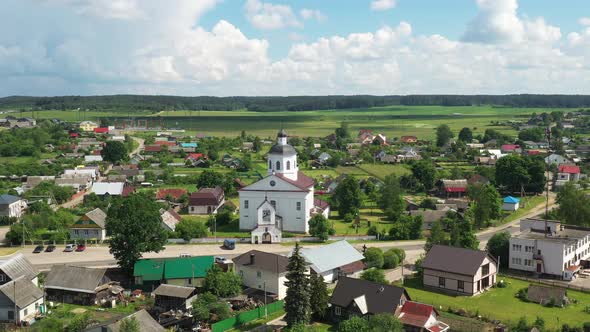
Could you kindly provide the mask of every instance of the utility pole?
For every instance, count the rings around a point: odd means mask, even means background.
[[[544,236],[547,237],[548,235],[548,217],[549,195],[549,160],[547,160],[546,165],[546,180],[545,178],[546,184],[546,196],[545,217],[545,229]],[[548,155],[550,155],[551,149],[551,126],[550,124],[546,130],[546,133],[548,145]]]
[[[263,284],[264,290],[264,308],[265,318],[267,318],[267,302],[266,287],[266,283],[264,280]]]

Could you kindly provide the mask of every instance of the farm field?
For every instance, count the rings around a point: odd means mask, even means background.
[[[391,137],[398,137],[402,135],[415,135],[422,139],[434,138],[434,128],[441,124],[447,124],[456,132],[465,127],[472,128],[475,133],[482,133],[491,126],[492,121],[524,120],[534,112],[550,112],[556,110],[569,111],[562,109],[538,108],[510,108],[486,106],[454,107],[432,106],[390,106],[382,107],[342,110],[332,110],[289,112],[250,112],[245,110],[229,111],[170,111],[154,113],[150,112],[110,112],[44,111],[34,112],[36,118],[57,118],[67,121],[98,120],[103,117],[112,118],[116,122],[117,118],[128,117],[147,119],[161,117],[167,127],[185,129],[188,134],[203,134],[215,136],[237,136],[242,130],[263,137],[274,137],[277,129],[282,126],[293,136],[308,136],[319,137],[328,135],[344,121],[349,122],[351,131],[356,131],[362,128],[370,128]],[[493,128],[505,133],[515,133],[513,129],[507,126],[494,126]],[[33,116],[31,112],[17,112],[0,115]],[[261,126],[261,119],[265,121]]]
[[[433,305],[437,308],[442,307],[442,311],[447,311],[450,306],[455,310],[462,309],[474,314],[478,314],[484,317],[499,320],[510,325],[516,324],[521,317],[526,317],[528,323],[532,324],[538,315],[545,320],[545,327],[551,330],[560,330],[562,324],[567,322],[571,326],[581,327],[584,322],[590,321],[590,315],[583,310],[590,305],[590,294],[568,290],[568,298],[577,300],[578,303],[573,303],[563,308],[550,308],[534,303],[524,302],[514,296],[520,289],[528,287],[529,283],[527,282],[507,277],[499,276],[497,280],[505,280],[508,284],[506,288],[494,288],[483,294],[474,297],[458,296],[452,296],[424,290],[419,279],[406,279],[405,286],[412,300]],[[506,310],[506,308],[518,308],[518,310]]]

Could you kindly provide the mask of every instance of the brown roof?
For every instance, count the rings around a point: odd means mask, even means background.
[[[188,287],[166,284],[162,284],[154,290],[152,294],[158,296],[163,296],[181,298],[187,299],[197,290],[193,287]]]
[[[487,252],[483,251],[468,249],[439,245],[434,245],[427,254],[423,262],[423,268],[441,271],[445,271],[452,273],[472,276],[475,275],[482,264],[485,258],[489,256]],[[490,256],[491,261],[495,262],[495,260]]]
[[[288,257],[272,253],[265,252],[256,250],[251,250],[234,258],[233,260],[236,266],[249,266],[258,268],[262,270],[273,272],[278,274],[286,272],[288,263]],[[252,259],[254,260],[252,264]]]
[[[361,261],[360,260],[342,266],[340,267],[340,271],[346,274],[352,274],[356,272],[361,271],[365,268],[365,264]]]
[[[170,196],[176,201],[180,199],[183,195],[187,194],[189,192],[185,189],[181,189],[172,188],[168,189],[159,189],[156,196],[156,199],[161,200],[163,200]]]
[[[147,145],[144,147],[144,151],[147,152],[160,152],[162,150],[160,145]]]
[[[445,217],[448,211],[446,210],[412,210],[411,212],[410,210],[410,215],[415,216],[422,216],[423,220],[423,222],[428,223],[430,223],[438,221]]]
[[[276,176],[297,187],[304,190],[314,186],[315,181],[310,177],[306,176],[303,172],[299,171],[297,176],[297,180],[296,181],[288,178],[285,176],[279,173],[275,174]]]
[[[401,297],[405,295],[407,300],[411,300],[405,289],[390,285],[385,285],[355,278],[342,277],[339,280],[333,292],[330,303],[341,307],[349,307],[354,300],[359,297],[364,295],[367,307],[367,312],[371,314],[388,313],[393,314],[400,304]]]
[[[202,188],[198,191],[191,194],[189,200],[189,205],[191,206],[218,205],[223,198],[224,192],[221,187],[218,186],[214,188]]]

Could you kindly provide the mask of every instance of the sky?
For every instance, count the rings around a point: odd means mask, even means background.
[[[197,96],[201,95],[224,96],[246,95],[253,96],[356,94],[391,95],[420,94],[498,94],[533,93],[590,94],[590,2],[584,0],[536,0],[167,0],[3,0],[0,8],[0,96],[21,95],[45,96],[64,95],[145,94]]]

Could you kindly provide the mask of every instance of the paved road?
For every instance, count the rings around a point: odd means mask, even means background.
[[[56,252],[48,253],[32,254],[33,247],[27,247],[21,251],[34,265],[41,269],[49,269],[52,265],[65,263],[88,266],[110,266],[115,265],[115,261],[107,246],[90,246],[83,252],[62,252],[63,243]],[[235,250],[229,251],[222,248],[220,244],[199,244],[197,245],[168,245],[161,253],[148,253],[143,256],[147,258],[170,257],[177,257],[181,254],[189,254],[194,256],[205,255],[223,256],[231,258],[253,249],[282,254],[288,254],[293,247],[277,244],[260,245],[248,244],[237,244]],[[423,253],[424,240],[380,242],[367,243],[367,247],[379,247],[384,249],[393,248],[403,248],[406,252],[406,263],[411,264]],[[513,234],[518,233],[520,220],[536,216],[544,211],[544,205],[540,205],[520,218],[509,223],[480,232],[477,236],[480,242],[480,248],[484,249],[488,241],[495,233],[507,231]],[[550,209],[555,205],[553,196],[550,200]],[[355,244],[356,248],[361,251],[363,244]]]

